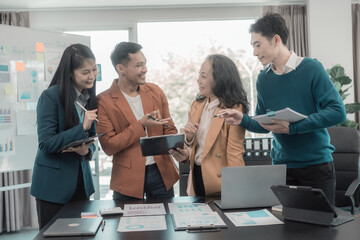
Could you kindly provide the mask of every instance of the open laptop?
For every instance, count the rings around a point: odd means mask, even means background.
[[[279,186],[272,186],[271,188],[283,206],[282,212],[284,219],[303,222],[321,225],[330,226],[337,226],[355,219],[350,215],[346,215],[346,213],[337,208],[330,203],[327,197],[321,189],[317,189],[309,187],[297,186],[277,185]]]
[[[221,200],[215,200],[214,202],[222,209],[250,208],[257,207],[267,207],[280,204],[278,200],[270,188],[273,185],[284,185],[286,181],[286,165],[256,165],[258,166],[228,167],[222,168],[221,196]]]
[[[44,237],[65,236],[94,236],[102,222],[103,218],[99,217],[95,218],[60,218],[58,219],[43,233]]]

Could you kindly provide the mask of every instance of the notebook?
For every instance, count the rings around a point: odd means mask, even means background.
[[[328,226],[337,226],[345,223],[350,221],[354,219],[353,217],[338,209],[330,203],[327,197],[321,189],[318,189],[309,187],[295,186],[280,185],[276,186],[272,186],[271,188],[283,206],[282,212],[284,219],[309,223]]]
[[[45,237],[62,236],[94,236],[102,222],[103,218],[99,217],[97,218],[60,218],[55,221],[43,234]]]
[[[161,155],[170,154],[167,152],[171,149],[182,148],[184,147],[184,134],[174,134],[170,135],[163,135],[151,137],[142,137],[140,138],[140,142],[142,154],[144,156],[148,156]]]
[[[280,204],[278,200],[270,188],[273,185],[285,184],[286,180],[286,165],[256,165],[258,166],[228,167],[222,168],[221,196],[221,200],[215,200],[214,202],[222,209],[250,208],[257,207],[267,207]]]

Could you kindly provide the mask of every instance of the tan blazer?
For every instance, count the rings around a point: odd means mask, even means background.
[[[216,195],[220,195],[221,191],[221,171],[222,167],[244,166],[243,153],[244,155],[244,147],[245,129],[239,126],[231,126],[225,123],[223,119],[219,118],[213,118],[212,120],[207,134],[202,156],[201,169],[205,189],[205,193],[207,196]],[[208,98],[201,102],[194,101],[191,106],[190,113],[192,122],[199,123],[205,105]],[[194,195],[193,172],[195,157],[196,137],[193,143],[190,147],[192,148],[190,160],[190,172],[188,180],[188,185],[187,192],[189,196]],[[239,106],[235,106],[232,108],[242,111],[241,105]],[[214,113],[217,114],[220,110],[219,106]]]
[[[99,139],[102,148],[107,155],[113,155],[113,165],[110,184],[110,189],[132,197],[143,198],[143,193],[145,174],[145,157],[142,156],[139,139],[147,135],[140,121],[136,120],[131,108],[122,92],[120,90],[117,84],[118,79],[115,79],[110,88],[97,96],[98,100],[98,113],[97,133],[107,132],[108,134]],[[169,118],[170,116],[167,99],[163,91],[155,84],[148,83],[140,86],[140,92],[144,113],[146,114],[155,110],[159,110],[162,118]],[[169,190],[179,179],[178,169],[169,155],[154,156],[154,159],[159,169],[167,190]],[[177,130],[172,120],[168,124],[175,127],[170,128],[161,126],[147,127],[148,136],[153,136],[167,134],[176,134]]]

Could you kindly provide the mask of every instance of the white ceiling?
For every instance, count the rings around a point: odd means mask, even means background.
[[[268,4],[293,3],[305,2],[305,0],[0,0],[0,10],[37,10],[56,9],[93,8],[133,8],[146,7],[183,6],[206,5],[264,5]]]

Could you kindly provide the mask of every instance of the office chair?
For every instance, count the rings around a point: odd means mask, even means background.
[[[332,127],[328,129],[331,139],[331,144],[336,147],[332,155],[333,156],[336,175],[336,188],[335,205],[340,208],[349,209],[349,205],[352,215],[360,212],[359,204],[360,192],[359,184],[360,186],[360,133],[357,129],[345,127]]]

